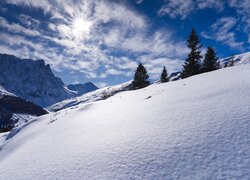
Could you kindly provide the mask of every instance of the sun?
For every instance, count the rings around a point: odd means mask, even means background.
[[[73,20],[72,26],[73,34],[76,35],[74,36],[78,38],[84,36],[82,35],[87,34],[89,33],[91,28],[93,24],[92,22],[82,18],[77,18]]]

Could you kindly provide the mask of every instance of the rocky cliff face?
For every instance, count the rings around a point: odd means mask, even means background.
[[[4,54],[0,54],[0,84],[3,88],[12,93],[24,99],[32,102],[43,107],[46,107],[63,100],[70,97],[74,96],[74,93],[68,90],[64,85],[60,78],[54,76],[51,70],[49,65],[45,65],[44,60],[36,60],[36,61],[28,59],[20,59],[14,56]]]

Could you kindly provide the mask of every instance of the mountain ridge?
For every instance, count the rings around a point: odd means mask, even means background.
[[[76,91],[72,91],[69,89],[67,87],[60,78],[55,76],[52,71],[49,64],[45,64],[44,60],[21,59],[15,56],[6,54],[0,54],[0,86],[4,87],[7,91],[12,93],[22,98],[32,102],[43,107],[47,107],[60,101],[80,95],[94,88],[94,84],[90,89],[84,90],[82,87],[81,92]]]

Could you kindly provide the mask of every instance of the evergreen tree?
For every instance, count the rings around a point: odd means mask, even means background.
[[[183,66],[183,70],[181,74],[181,78],[186,78],[200,73],[200,59],[202,58],[201,54],[201,50],[199,49],[203,46],[200,43],[200,39],[197,35],[195,30],[193,28],[187,39],[187,45],[190,50],[191,50],[187,57],[186,61]]]
[[[166,68],[165,67],[165,65],[161,74],[161,81],[162,83],[167,82],[169,81],[168,74]]]
[[[228,67],[235,66],[235,56],[233,55],[231,55],[229,59],[225,62],[224,67],[224,68]]]
[[[224,68],[228,67],[228,62],[227,60],[224,64]]]
[[[132,83],[132,88],[134,89],[138,89],[146,87],[146,86],[150,85],[150,82],[148,80],[149,76],[145,67],[140,63],[137,68],[135,72],[134,79]]]
[[[229,60],[228,62],[228,66],[231,67],[231,66],[235,66],[235,57],[236,56],[232,55]]]
[[[216,53],[214,49],[215,48],[209,47],[208,47],[206,51],[205,57],[202,65],[202,72],[207,72],[215,70],[220,69],[220,65],[217,56],[216,58]]]

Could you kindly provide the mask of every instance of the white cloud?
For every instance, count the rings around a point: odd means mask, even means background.
[[[177,63],[171,64],[172,58],[176,57],[173,61],[183,59],[187,52],[185,42],[176,42],[172,40],[173,33],[167,29],[159,29],[152,33],[149,31],[150,23],[146,17],[134,10],[124,3],[118,3],[107,1],[102,1],[88,0],[84,1],[76,0],[56,0],[52,1],[46,0],[42,1],[24,0],[11,0],[5,2],[23,6],[28,6],[42,9],[46,15],[49,17],[46,28],[37,30],[37,26],[40,26],[40,21],[27,15],[22,14],[19,18],[21,24],[15,24],[7,22],[4,18],[0,19],[2,27],[9,31],[4,36],[6,40],[5,52],[17,55],[18,56],[36,59],[43,59],[52,66],[55,70],[60,71],[67,69],[83,73],[86,78],[104,78],[110,76],[117,76],[132,77],[135,69],[139,61],[143,62],[148,65],[150,73],[155,74],[157,68],[162,67],[162,64],[170,66],[170,70],[175,70],[174,65],[180,65]],[[35,37],[35,41],[29,40],[29,36]],[[25,20],[31,21],[25,24]],[[17,34],[11,38],[13,33]],[[15,51],[17,45],[19,50]],[[31,25],[36,24],[36,27]],[[163,60],[159,61],[160,57]]]
[[[244,43],[237,41],[236,31],[243,33],[247,36],[250,32],[250,0],[244,0],[240,1],[236,0],[230,0],[226,1],[222,0],[184,0],[186,1],[180,0],[165,0],[162,6],[158,12],[159,15],[167,15],[171,18],[176,19],[186,19],[189,15],[195,11],[210,8],[214,8],[217,12],[221,12],[226,9],[230,8],[231,11],[235,13],[237,18],[234,17],[230,19],[222,17],[220,20],[215,22],[212,29],[212,33],[202,32],[202,36],[208,39],[216,39],[216,41],[221,42],[226,45],[232,48],[236,48],[240,50],[243,50]]]
[[[212,29],[216,30],[219,29],[224,32],[229,31],[236,25],[237,21],[237,19],[233,17],[222,17],[222,18],[217,20],[212,26]]]
[[[21,23],[28,28],[35,29],[37,29],[39,27],[40,23],[41,22],[37,19],[31,17],[31,16],[23,14],[21,14],[18,18]]]
[[[100,88],[101,88],[109,86],[108,85],[108,83],[102,82],[98,82],[94,84],[98,85],[96,86]]]
[[[220,0],[165,0],[161,8],[159,9],[158,14],[160,16],[168,15],[170,17],[174,19],[178,19],[176,18],[182,19],[182,20],[187,18],[190,14],[196,10],[204,9],[209,8],[213,8],[217,10],[218,11],[222,11],[224,8],[224,1]]]
[[[136,4],[139,4],[143,3],[144,0],[136,0]]]
[[[212,30],[212,34],[210,35],[206,35],[208,34],[204,32],[203,31],[201,35],[204,37],[208,39],[215,39],[215,40],[232,48],[236,48],[240,50],[243,50],[243,44],[245,43],[237,41],[235,31],[235,29],[234,29],[237,24],[237,19],[233,17],[223,17],[219,19],[211,26]]]
[[[146,56],[141,56],[139,60],[143,63],[150,73],[151,74],[151,78],[156,79],[158,79],[161,72],[162,72],[163,67],[164,65],[167,69],[169,73],[179,71],[182,69],[182,65],[184,61],[182,59],[176,58],[159,57],[155,57],[148,55],[144,55]],[[149,61],[150,60],[152,61]]]
[[[224,1],[218,0],[196,0],[197,5],[197,9],[203,9],[210,8],[214,8],[219,11],[222,11],[224,8],[224,3],[225,5]]]
[[[32,7],[39,8],[43,9],[45,12],[49,12],[52,8],[52,7],[48,0],[39,1],[33,0],[6,0],[7,3],[9,3],[17,5],[23,5]]]
[[[32,36],[39,36],[40,34],[41,33],[36,30],[32,30],[24,27],[19,24],[14,23],[10,23],[4,18],[0,16],[0,27],[6,29],[10,32],[15,33],[21,33],[25,35]]]
[[[195,7],[193,1],[191,0],[184,0],[186,1],[180,0],[166,0],[162,7],[161,8],[158,12],[158,15],[162,16],[167,14],[168,15],[172,18],[177,18],[184,19],[193,11]]]
[[[244,31],[244,32],[249,34],[250,32],[250,4],[249,0],[243,0],[239,1],[233,0],[229,0],[228,3],[230,7],[234,8],[237,13],[239,16],[243,26],[242,28]]]

